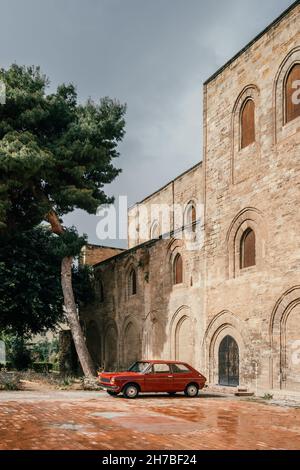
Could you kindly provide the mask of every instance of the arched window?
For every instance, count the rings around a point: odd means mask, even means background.
[[[155,222],[152,224],[150,236],[151,240],[155,240],[159,238],[160,236],[160,231],[158,222]]]
[[[128,280],[128,292],[130,296],[136,295],[137,291],[137,282],[136,273],[135,269],[132,269],[130,272]]]
[[[182,256],[179,254],[177,254],[174,261],[173,270],[174,284],[182,284],[183,282],[183,265]]]
[[[291,69],[287,77],[285,88],[286,114],[286,123],[290,122],[300,116],[300,95],[299,91],[300,83],[300,64],[295,64]]]
[[[95,279],[95,290],[96,296],[98,301],[102,303],[103,301],[104,303],[104,285],[102,280],[100,277],[96,276]]]
[[[251,229],[247,229],[244,233],[241,239],[240,246],[240,269],[249,268],[247,267],[255,266],[256,264],[256,245],[255,234],[253,230]]]
[[[242,109],[241,114],[241,149],[246,148],[255,141],[255,105],[253,99],[247,99]]]
[[[186,212],[186,225],[190,227],[194,231],[196,231],[196,225],[197,217],[196,208],[194,204],[193,203],[189,203]]]

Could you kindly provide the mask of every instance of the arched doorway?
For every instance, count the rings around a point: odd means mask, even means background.
[[[164,339],[163,333],[164,329],[157,317],[157,312],[153,311],[148,314],[145,320],[143,327],[143,346],[142,344],[143,358],[146,359],[160,359],[162,354]]]
[[[281,342],[282,340],[281,349],[281,374],[282,388],[293,391],[300,392],[300,314],[300,303],[299,303],[291,309],[283,320]]]
[[[113,371],[117,369],[118,357],[117,347],[118,341],[118,334],[116,329],[112,324],[107,330],[105,337],[104,352],[104,362],[105,370],[108,371]]]
[[[275,389],[285,389],[291,391],[300,391],[300,296],[300,286],[295,286],[284,293],[276,303],[272,315],[270,325],[270,337],[272,349],[271,366],[271,387]]]
[[[189,317],[185,316],[180,319],[176,327],[175,334],[175,360],[186,362],[193,365],[193,329],[191,321]]]
[[[228,335],[224,338],[220,344],[219,349],[219,385],[226,386],[230,386],[235,387],[239,385],[239,350],[238,345],[232,337]]]
[[[88,325],[86,331],[86,338],[88,349],[89,351],[95,366],[98,370],[102,365],[101,341],[101,339],[100,334],[98,328],[98,327],[95,321],[91,321]]]
[[[141,347],[139,335],[137,329],[131,321],[127,326],[125,330],[124,339],[124,360],[125,364],[124,364],[126,368],[130,366],[135,362],[140,359],[140,345]]]

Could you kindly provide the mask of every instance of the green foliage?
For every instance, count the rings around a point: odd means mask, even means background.
[[[16,333],[21,337],[53,328],[61,318],[63,300],[60,281],[60,262],[64,256],[77,256],[86,239],[79,236],[73,227],[59,237],[52,236],[44,230],[34,228],[46,220],[50,211],[54,211],[59,217],[77,208],[94,214],[98,206],[113,201],[104,193],[104,186],[112,181],[121,171],[114,166],[114,159],[119,156],[117,148],[124,135],[126,106],[106,97],[96,103],[90,100],[84,104],[79,104],[75,87],[71,84],[59,86],[54,93],[46,93],[50,82],[38,67],[27,67],[14,64],[8,70],[0,69],[0,80],[6,84],[6,104],[0,107],[0,329]],[[90,274],[77,268],[74,273],[75,293],[78,287],[78,302],[83,302],[93,295],[90,280]]]
[[[262,397],[263,399],[268,401],[273,400],[273,395],[268,393],[266,394]]]
[[[34,362],[32,365],[32,369],[37,373],[49,373],[51,372],[53,368],[53,364],[49,362]]]
[[[31,347],[31,355],[34,362],[39,364],[48,363],[53,363],[57,362],[57,358],[59,351],[59,343],[57,339],[53,339],[52,341],[45,339],[34,343]]]
[[[81,249],[87,242],[86,236],[80,237],[76,230],[74,226],[70,228],[65,230],[63,234],[58,237],[55,237],[55,242],[53,245],[55,254],[61,259],[65,257],[75,257],[79,255]]]
[[[25,341],[23,337],[17,336],[11,336],[6,340],[7,354],[8,359],[11,364],[13,369],[20,370],[27,370],[31,366],[32,362],[30,351],[27,346]]]
[[[36,229],[7,237],[0,237],[0,330],[6,330],[22,336],[38,333],[48,329],[53,329],[62,318],[62,310],[63,298],[60,279],[61,259],[57,252],[58,237],[54,236],[47,230],[43,228]]]
[[[60,237],[53,235],[47,228],[39,227],[35,229],[9,236],[0,236],[0,330],[27,336],[55,328],[59,321],[63,321],[63,298],[60,275],[61,269],[61,261],[64,256],[74,256],[81,248],[85,241],[84,237],[79,237],[73,228]],[[94,301],[94,294],[92,270],[89,266],[73,266],[73,284],[76,303],[84,304]]]
[[[7,70],[0,69],[0,78],[6,85],[6,104],[0,107],[0,228],[8,230],[31,228],[45,219],[45,215],[53,208],[60,217],[78,207],[94,214],[99,205],[112,201],[104,193],[104,185],[111,182],[121,171],[113,166],[113,159],[119,156],[117,147],[124,135],[124,122],[125,106],[106,97],[97,104],[90,100],[84,105],[78,104],[76,91],[74,85],[60,85],[54,94],[46,94],[49,81],[41,72],[39,68],[31,67],[21,67],[15,64]]]
[[[10,366],[10,368],[20,371],[27,370],[30,368],[37,372],[50,372],[58,361],[59,347],[59,343],[57,339],[50,341],[45,338],[45,339],[32,344],[29,338],[25,338],[18,335],[4,333],[0,333],[0,339],[5,342],[7,355],[7,362]]]
[[[94,282],[93,268],[89,266],[85,265],[79,265],[73,268],[73,287],[77,304],[80,305],[89,304],[95,301],[95,295],[96,297]]]

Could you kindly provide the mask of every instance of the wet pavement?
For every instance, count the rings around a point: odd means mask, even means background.
[[[105,449],[183,450],[188,449],[256,449],[260,450],[273,449],[300,449],[300,409],[269,405],[232,397],[224,397],[202,394],[197,399],[188,399],[183,396],[169,397],[164,395],[158,396],[144,396],[132,401],[120,397],[112,398],[104,392],[69,392],[52,391],[48,392],[0,392],[0,450],[23,449]]]

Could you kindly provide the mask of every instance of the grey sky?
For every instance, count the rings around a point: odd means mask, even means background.
[[[129,204],[139,200],[202,159],[202,83],[208,77],[291,4],[293,0],[58,0],[1,0],[1,24],[0,33],[1,55],[0,65],[6,67],[12,63],[41,65],[42,69],[51,79],[53,88],[59,83],[72,81],[76,84],[81,101],[91,97],[96,100],[106,94],[128,104],[126,138],[120,147],[121,157],[117,163],[124,171],[108,189],[108,194],[127,195]],[[98,219],[78,211],[64,219],[70,225],[75,224],[80,232],[88,233],[90,242],[101,243],[96,237],[95,227]]]

